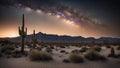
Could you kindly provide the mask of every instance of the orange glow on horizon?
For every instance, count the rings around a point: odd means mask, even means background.
[[[7,32],[0,34],[0,38],[8,37],[12,38],[10,37],[17,37],[19,35],[17,33],[13,32]]]

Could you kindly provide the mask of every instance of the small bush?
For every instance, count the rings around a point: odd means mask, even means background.
[[[42,50],[42,47],[37,47],[36,49],[40,51]]]
[[[69,52],[65,52],[65,54],[69,54]]]
[[[117,50],[120,50],[120,46],[119,47],[118,45]]]
[[[83,52],[82,53],[87,51],[89,49],[85,47],[83,47],[83,48],[79,50],[79,52]]]
[[[48,47],[46,48],[46,52],[52,52],[52,49]]]
[[[83,58],[79,55],[75,53],[71,53],[69,57],[69,60],[74,63],[80,63],[84,62]]]
[[[79,53],[79,50],[75,49],[76,50],[72,50],[71,53]]]
[[[49,47],[52,49],[54,49],[54,46]]]
[[[110,45],[106,45],[106,48],[111,48],[111,46]]]
[[[12,57],[17,58],[22,57],[23,54],[20,52],[22,51],[17,50],[13,51],[12,56]]]
[[[35,61],[48,61],[52,60],[52,56],[47,52],[34,51],[31,51],[29,54],[29,56],[30,60]]]
[[[10,55],[12,54],[12,51],[9,49],[3,52],[5,53],[3,54]]]
[[[60,53],[65,53],[66,51],[65,50],[61,50]]]
[[[64,59],[63,62],[68,63],[70,63],[70,60],[66,59]]]
[[[101,47],[97,46],[93,49],[95,49],[95,51],[100,52],[101,51]]]
[[[11,51],[15,49],[13,46],[3,46],[2,48],[1,46],[1,50],[0,48],[1,52],[5,52],[7,50],[11,50]]]
[[[65,48],[65,46],[61,45],[60,44],[60,48]]]
[[[97,60],[105,60],[107,59],[103,56],[102,56],[96,52],[92,51],[90,52],[88,52],[85,56],[86,59],[94,61]]]

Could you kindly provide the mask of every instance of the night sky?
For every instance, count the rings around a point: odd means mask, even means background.
[[[33,31],[35,29],[37,33],[40,32],[46,33],[49,34],[68,35],[73,36],[94,37],[97,37],[95,38],[102,37],[120,37],[120,4],[119,0],[78,0],[0,0],[0,37],[13,37],[18,36],[18,26],[20,26],[22,21],[22,15],[24,12],[25,16],[25,25],[28,29],[28,34],[31,34]]]

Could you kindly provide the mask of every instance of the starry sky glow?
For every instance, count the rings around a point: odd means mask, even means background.
[[[119,27],[120,23],[120,16],[118,15],[120,10],[118,6],[119,6],[119,2],[116,0],[112,1],[112,0],[107,1],[97,0],[23,0],[1,0],[0,3],[0,37],[13,37],[18,36],[18,26],[21,25],[22,19],[22,15],[24,12],[25,16],[25,22],[26,26],[28,29],[28,34],[31,34],[35,28],[36,32],[42,32],[50,34],[67,35],[74,36],[93,37],[120,37],[120,32]]]

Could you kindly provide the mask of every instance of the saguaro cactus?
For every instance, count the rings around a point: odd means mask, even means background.
[[[33,48],[37,47],[36,46],[37,39],[36,38],[35,29],[33,32],[32,38]]]
[[[114,48],[111,48],[111,56],[115,56],[115,53]]]
[[[25,30],[24,18],[24,13],[23,15],[22,24],[21,28],[20,25],[18,29],[19,29],[19,34],[21,38],[21,52],[24,52],[24,47],[25,37],[27,34],[27,27]]]

